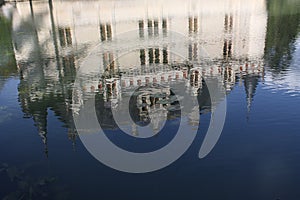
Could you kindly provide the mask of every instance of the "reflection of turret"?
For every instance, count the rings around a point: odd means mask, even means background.
[[[42,109],[33,114],[33,119],[35,123],[35,125],[38,129],[39,135],[41,136],[43,144],[44,144],[44,151],[47,158],[48,156],[48,152],[47,135],[47,111],[46,109],[42,110]]]
[[[249,114],[253,100],[256,90],[259,80],[259,76],[255,75],[247,75],[243,77],[244,81],[244,85],[246,94],[247,104],[247,110],[248,114]],[[248,119],[248,116],[247,117]]]

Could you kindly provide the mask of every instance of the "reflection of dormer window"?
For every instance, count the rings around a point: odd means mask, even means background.
[[[58,30],[59,34],[59,38],[61,47],[65,47],[71,45],[72,45],[72,41],[71,30],[70,28],[59,28]]]

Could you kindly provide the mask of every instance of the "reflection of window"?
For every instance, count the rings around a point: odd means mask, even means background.
[[[158,36],[160,31],[159,26],[160,28],[160,22],[161,24],[162,31],[164,36],[166,36],[167,32],[167,20],[163,18],[161,23],[160,20],[156,19],[155,20],[149,19],[146,22],[146,27],[148,31],[148,35],[149,37],[154,36]],[[144,25],[144,20],[139,20],[138,22],[139,30],[139,34],[140,38],[143,38],[144,36],[144,29],[145,23]]]
[[[149,64],[152,64],[154,60],[154,56],[153,49],[151,48],[148,49],[149,59]]]
[[[155,63],[159,63],[160,61],[159,55],[160,56],[159,50],[157,47],[155,50]]]
[[[144,21],[143,20],[139,20],[139,34],[140,38],[143,38],[144,36]]]
[[[153,27],[152,29],[153,25],[153,21],[152,20],[148,20],[148,36],[152,36],[153,34]]]
[[[62,47],[66,47],[68,45],[72,45],[72,41],[71,30],[70,28],[60,28],[58,29],[59,35],[60,44]]]
[[[232,42],[230,39],[229,41],[226,39],[225,38],[223,49],[223,54],[224,58],[231,57],[232,51]]]
[[[75,76],[76,69],[75,68],[75,60],[73,55],[68,55],[70,56],[66,56],[62,58],[62,62],[64,67],[64,72],[65,76],[70,76],[68,77]]]
[[[163,47],[163,49],[157,48],[140,49],[140,63],[141,65],[145,65],[146,63],[146,56],[148,56],[149,65],[150,64],[154,64],[152,63],[158,64],[162,62],[163,64],[167,64],[168,62],[168,54],[167,47]],[[162,58],[161,60],[161,56],[162,54]]]
[[[202,78],[200,72],[197,70],[193,71],[192,71],[190,75],[190,85],[193,87],[198,87],[196,88],[202,87]]]
[[[196,61],[198,56],[198,44],[196,43],[192,44],[189,44],[189,48],[188,50],[189,56],[189,60],[192,61],[192,60]]]
[[[105,52],[107,53],[103,53],[103,63],[104,69],[105,69],[110,72],[113,73],[114,73],[115,68],[114,57],[113,53],[109,52]]]
[[[112,39],[112,29],[111,24],[100,24],[100,31],[101,41],[110,40]]]
[[[156,37],[159,33],[158,22],[157,20],[154,20],[154,34]]]
[[[232,15],[228,16],[227,14],[225,15],[224,26],[225,32],[231,32],[232,31],[233,23],[233,16]]]
[[[164,47],[163,50],[163,63],[166,64],[168,63],[168,54],[167,47]]]
[[[167,20],[165,19],[163,19],[162,22],[163,34],[166,35],[167,33]]]
[[[141,65],[145,65],[146,64],[146,60],[145,49],[140,49],[140,59]]]
[[[189,29],[189,33],[196,32],[198,32],[198,18],[196,17],[189,17],[188,25]]]

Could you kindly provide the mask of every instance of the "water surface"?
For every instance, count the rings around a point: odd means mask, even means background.
[[[124,1],[71,1],[35,2],[19,2],[1,7],[0,16],[0,179],[1,186],[0,198],[14,199],[166,199],[299,199],[300,168],[300,115],[300,69],[299,0],[277,1],[273,0],[239,1],[141,1],[128,0]],[[121,148],[135,152],[148,152],[162,148],[174,138],[181,118],[187,120],[185,126],[200,127],[191,146],[178,160],[166,168],[146,174],[130,174],[111,169],[94,158],[85,148],[78,136],[73,117],[94,94],[98,122],[108,138]],[[213,108],[207,85],[209,81],[216,81],[216,88],[226,89],[227,111],[224,129],[212,151],[203,160],[197,157],[209,125]],[[200,112],[186,113],[180,110],[177,99],[167,86],[172,83],[185,85],[186,94],[197,99]],[[112,111],[123,113],[129,108],[131,120],[125,117],[117,125]],[[90,52],[95,52],[95,58],[88,67],[83,61]],[[221,103],[225,97],[220,97],[217,103]],[[200,126],[195,119],[200,116]],[[167,85],[163,89],[156,85]],[[136,89],[132,98],[129,94]],[[76,78],[79,84],[74,86]],[[126,101],[132,102],[129,107]]]

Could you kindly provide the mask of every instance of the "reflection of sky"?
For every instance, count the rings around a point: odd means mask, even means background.
[[[16,102],[15,100],[17,97],[17,89],[16,85],[18,85],[19,81],[20,80],[12,78],[7,80],[6,80],[3,86],[4,87],[0,89],[0,124],[6,121],[11,119],[15,110],[16,106]],[[1,76],[0,78],[1,80]]]
[[[292,96],[299,96],[300,94],[300,34],[295,42],[295,51],[293,54],[293,56],[291,64],[288,69],[280,74],[279,75],[279,76],[275,78],[271,73],[272,72],[267,72],[266,75],[265,79],[265,83],[268,89],[280,90],[284,90],[285,92],[290,94]]]

